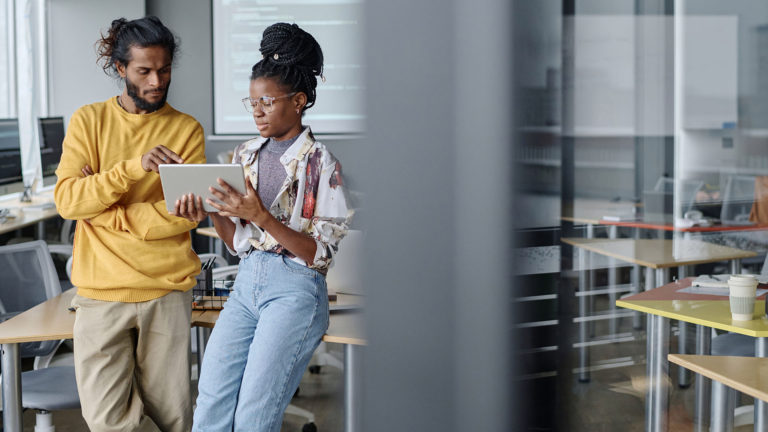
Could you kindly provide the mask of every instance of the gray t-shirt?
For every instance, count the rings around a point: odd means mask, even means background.
[[[283,182],[287,176],[284,166],[280,163],[280,158],[285,152],[296,140],[300,134],[292,138],[282,141],[277,141],[271,138],[261,147],[258,157],[258,194],[265,207],[269,209],[277,195]]]

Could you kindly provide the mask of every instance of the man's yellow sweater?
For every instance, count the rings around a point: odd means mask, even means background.
[[[77,220],[73,256],[72,281],[81,296],[104,301],[139,302],[159,298],[174,290],[187,291],[195,284],[195,276],[200,272],[200,262],[191,247],[189,231],[196,226],[187,220],[169,214],[166,209],[159,174],[145,171],[141,165],[141,155],[161,144],[179,154],[185,163],[205,163],[203,128],[193,117],[175,110],[167,103],[159,110],[149,114],[131,114],[121,109],[115,97],[106,101],[81,107],[72,115],[64,141],[62,157],[56,173],[58,179],[55,190],[55,201],[59,214],[64,218]],[[80,170],[88,164],[95,174],[85,177]]]

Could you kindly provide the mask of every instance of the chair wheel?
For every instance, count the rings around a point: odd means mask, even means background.
[[[317,426],[313,423],[308,423],[302,426],[302,432],[317,432]]]
[[[312,365],[314,366],[309,366],[309,368],[308,369],[311,374],[319,374],[321,371],[321,366],[319,365]]]

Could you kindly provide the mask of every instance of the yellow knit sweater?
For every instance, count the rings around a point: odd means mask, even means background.
[[[148,114],[129,114],[112,99],[82,107],[72,115],[64,141],[62,157],[56,173],[58,179],[55,190],[55,203],[62,218],[77,220],[73,256],[72,281],[81,296],[104,301],[139,302],[159,298],[174,290],[187,291],[195,284],[195,276],[200,272],[200,262],[191,248],[189,231],[196,226],[187,220],[170,215],[166,209],[159,174],[145,171],[141,165],[141,156],[152,148],[161,144],[179,154],[186,163],[205,163],[203,128],[193,117],[175,110],[167,103],[158,111]],[[87,164],[96,174],[85,178],[80,170]]]

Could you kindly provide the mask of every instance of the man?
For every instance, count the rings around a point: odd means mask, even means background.
[[[189,231],[195,224],[167,213],[158,173],[160,163],[205,163],[203,129],[195,119],[174,109],[166,102],[176,41],[172,33],[155,16],[129,21],[122,19],[113,21],[108,34],[99,41],[99,53],[105,72],[118,76],[125,84],[123,92],[117,97],[82,107],[73,114],[65,137],[55,193],[56,204],[61,217],[78,220],[76,228],[72,280],[78,291],[73,303],[76,310],[74,333],[75,368],[83,415],[92,431],[188,431],[192,423],[189,384],[189,334],[192,288],[201,265],[191,247]]]

